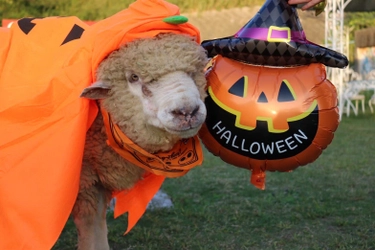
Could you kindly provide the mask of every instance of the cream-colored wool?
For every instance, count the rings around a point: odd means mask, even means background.
[[[165,151],[171,149],[175,143],[182,138],[195,135],[204,121],[206,112],[203,102],[206,95],[205,89],[206,83],[204,68],[207,63],[206,52],[191,38],[184,35],[164,34],[154,38],[138,40],[130,43],[111,53],[99,66],[97,72],[97,78],[98,82],[84,91],[82,96],[93,99],[103,99],[101,103],[121,129],[131,140],[149,152]],[[87,134],[79,194],[72,213],[78,230],[78,249],[109,249],[107,241],[107,231],[105,219],[105,211],[112,191],[131,188],[143,175],[144,170],[126,161],[107,146],[102,118],[99,114]]]
[[[162,149],[166,150],[170,149],[179,138],[170,134],[165,131],[150,127],[143,114],[139,100],[124,86],[125,71],[135,72],[142,78],[146,85],[153,85],[155,80],[171,72],[182,71],[190,75],[193,79],[199,91],[202,101],[206,96],[205,88],[206,81],[203,69],[207,63],[206,52],[190,38],[185,36],[169,35],[161,35],[156,38],[148,40],[140,40],[124,46],[117,51],[112,53],[99,67],[97,77],[111,87],[111,95],[104,100],[103,104],[107,111],[111,113],[112,117],[130,139],[149,152],[154,152]]]

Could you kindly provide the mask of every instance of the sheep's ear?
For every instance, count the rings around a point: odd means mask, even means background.
[[[82,97],[94,100],[101,99],[103,99],[109,96],[109,91],[112,89],[104,83],[100,81],[93,83],[92,85],[84,89],[81,94],[80,97]]]

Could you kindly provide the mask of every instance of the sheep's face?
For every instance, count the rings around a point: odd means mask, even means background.
[[[148,123],[156,127],[164,129],[169,133],[176,134],[183,138],[194,136],[200,128],[206,117],[206,108],[201,98],[200,93],[196,85],[192,76],[183,71],[175,71],[164,75],[150,82],[145,81],[139,76],[132,72],[126,72],[127,83],[130,91],[139,98],[143,108],[143,113]]]
[[[206,114],[206,109],[203,101],[206,95],[205,88],[206,84],[204,69],[207,63],[206,53],[200,45],[187,36],[171,34],[166,34],[150,39],[145,39],[132,42],[114,52],[99,66],[97,76],[99,82],[88,88],[86,93],[95,92],[101,94],[95,98],[104,98],[103,105],[120,127],[129,125],[129,120],[139,119],[150,125],[159,128],[183,138],[194,136],[198,131],[205,120]],[[96,89],[95,85],[100,86],[100,92]],[[91,96],[83,94],[86,98]]]

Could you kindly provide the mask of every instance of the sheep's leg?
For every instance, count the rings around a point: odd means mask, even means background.
[[[92,186],[88,189],[82,190],[81,191],[78,196],[77,200],[73,209],[73,213],[74,222],[77,228],[78,234],[78,250],[109,250],[107,235],[106,214],[107,204],[108,200],[108,196],[103,187]]]

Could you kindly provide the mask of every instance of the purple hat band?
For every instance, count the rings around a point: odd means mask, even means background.
[[[291,31],[290,28],[286,27],[280,27],[272,26],[269,28],[245,28],[245,27],[239,30],[234,36],[235,37],[249,38],[254,39],[273,42],[285,42],[292,41],[305,43],[307,42],[306,37],[304,31]]]

